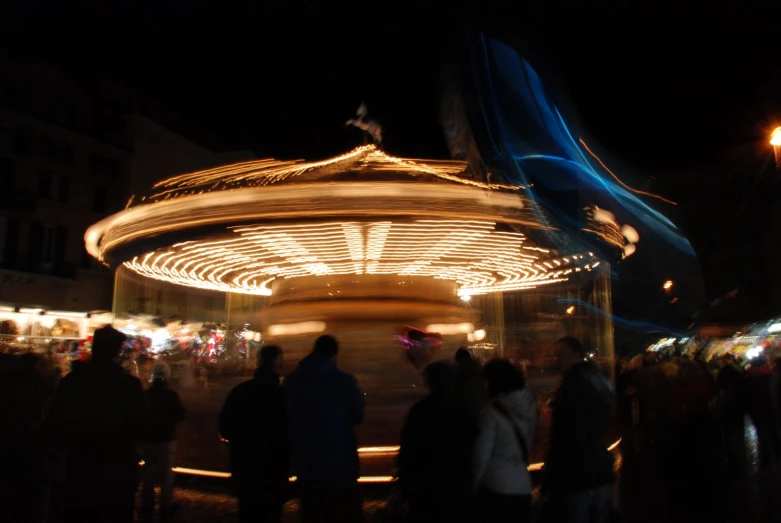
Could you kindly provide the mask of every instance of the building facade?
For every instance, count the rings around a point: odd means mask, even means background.
[[[244,152],[235,153],[226,159],[188,140],[150,119],[132,112],[144,110],[147,106],[138,94],[107,80],[70,77],[67,72],[50,65],[18,60],[0,54],[0,236],[0,302],[46,309],[80,311],[111,310],[113,301],[114,272],[94,261],[85,251],[83,235],[89,225],[124,208],[131,197],[160,179],[176,174],[223,164]],[[139,303],[153,303],[142,298]]]

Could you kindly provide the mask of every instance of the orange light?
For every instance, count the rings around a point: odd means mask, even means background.
[[[575,306],[571,306],[567,308],[566,311],[567,314],[570,315],[574,314],[575,310]]]
[[[673,286],[673,283],[670,279],[663,284],[663,288],[665,291],[669,291]]]
[[[178,467],[173,467],[172,471],[179,474],[200,476],[204,477],[227,478],[231,477],[230,472],[224,472]],[[401,447],[395,446],[389,446],[387,447],[367,447],[358,449],[359,454],[386,453],[391,455],[396,454]],[[395,481],[394,476],[361,476],[358,480],[359,483],[387,483]],[[533,463],[528,465],[527,470],[530,472],[541,471],[544,467],[544,462]],[[610,445],[607,449],[610,453],[619,446],[622,440],[621,438]],[[290,483],[297,481],[297,477],[293,476],[289,478]],[[140,465],[144,465],[144,461],[140,461]]]
[[[775,147],[781,146],[781,127],[777,127],[772,131],[770,141],[769,143]]]
[[[667,199],[657,194],[652,193],[632,188],[619,179],[617,175],[607,167],[601,159],[590,149],[582,138],[579,140],[587,152],[599,162],[599,163],[618,183],[626,189],[637,194],[643,195],[661,200],[669,204],[677,206],[676,202]]]

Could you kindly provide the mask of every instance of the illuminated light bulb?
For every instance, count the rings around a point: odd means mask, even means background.
[[[575,306],[571,306],[566,309],[566,313],[569,315],[573,315],[575,311]]]
[[[663,289],[667,291],[671,290],[674,284],[673,281],[669,280],[663,284]]]
[[[471,300],[471,295],[462,295],[461,298],[462,301],[466,302],[470,302]]]
[[[613,224],[617,224],[614,214],[608,211],[599,208],[595,208],[593,212],[593,219],[600,223]]]
[[[629,225],[623,225],[621,229],[622,235],[631,243],[637,243],[639,240],[639,235],[636,230],[636,229]]]
[[[484,329],[481,329],[474,331],[473,336],[475,341],[481,341],[486,338],[487,333]]]
[[[772,131],[771,135],[770,142],[769,142],[772,146],[777,147],[781,146],[781,127],[777,127]]]
[[[630,256],[636,252],[636,245],[634,244],[629,244],[624,247],[624,254],[625,258]]]

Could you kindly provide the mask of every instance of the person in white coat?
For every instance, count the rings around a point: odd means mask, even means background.
[[[493,360],[485,365],[484,372],[491,401],[482,412],[479,431],[474,450],[474,485],[478,492],[480,514],[482,523],[526,522],[530,520],[532,483],[528,470],[528,458],[537,422],[537,408],[532,393],[526,389],[524,376],[507,360]]]

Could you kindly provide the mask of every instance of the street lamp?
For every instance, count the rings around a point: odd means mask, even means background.
[[[781,127],[777,127],[772,131],[769,144],[770,143],[773,147],[776,165],[777,168],[781,169]]]

